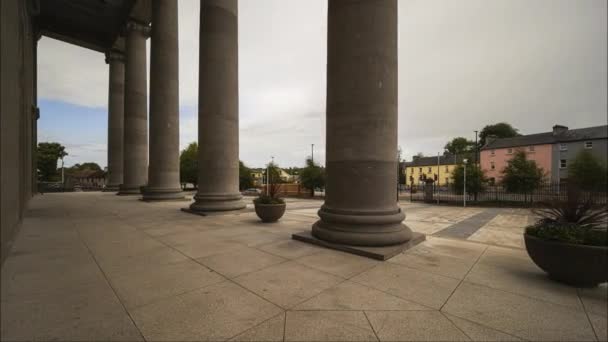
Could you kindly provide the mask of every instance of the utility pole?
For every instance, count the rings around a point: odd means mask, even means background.
[[[314,166],[314,144],[311,144],[311,160]]]
[[[475,149],[474,153],[475,153],[474,163],[474,167],[477,168],[478,166],[478,150],[479,152],[478,145],[478,132],[479,131],[475,130]],[[476,176],[475,176],[477,184],[479,184],[479,172],[476,172]],[[474,194],[474,200],[477,201],[477,191],[475,191]]]
[[[463,207],[466,207],[466,195],[467,197],[466,190],[466,177],[467,161],[468,161],[467,159],[463,159],[464,171],[464,180],[463,197]]]

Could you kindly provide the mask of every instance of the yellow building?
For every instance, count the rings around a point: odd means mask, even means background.
[[[405,168],[401,171],[405,173],[406,185],[418,185],[429,178],[435,180],[439,186],[449,185],[449,184],[453,183],[452,172],[457,165],[457,163],[461,161],[460,157],[450,154],[438,156],[416,158],[411,162],[405,162]]]

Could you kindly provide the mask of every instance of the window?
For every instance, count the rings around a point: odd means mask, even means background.
[[[422,168],[420,167],[419,169],[419,173],[422,173]]]
[[[530,152],[534,152],[535,150],[535,146],[530,146],[529,149]]]
[[[491,156],[494,156],[495,154],[495,150],[491,150],[490,154],[491,152]]]
[[[428,167],[428,172],[431,173],[432,172],[432,168],[430,167]]]
[[[449,168],[446,164],[445,168],[445,172],[449,172]]]
[[[513,149],[511,148],[510,147],[507,151],[507,154],[512,154],[513,153]]]
[[[593,145],[593,142],[591,141],[586,141],[584,144],[585,149],[592,149]]]
[[[493,162],[491,162],[491,170],[495,170],[495,163]]]
[[[567,151],[568,149],[568,148],[567,144],[560,144],[560,151]]]
[[[561,159],[560,162],[560,167],[561,169],[566,168],[567,168],[567,160],[565,159]]]

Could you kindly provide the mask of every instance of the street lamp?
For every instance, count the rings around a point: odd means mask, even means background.
[[[463,206],[466,207],[466,170],[468,159],[464,158],[466,159],[463,159],[464,169],[464,180],[463,197]]]
[[[311,160],[314,165],[314,144],[311,144]]]

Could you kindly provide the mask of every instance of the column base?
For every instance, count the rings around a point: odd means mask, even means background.
[[[144,186],[138,185],[127,185],[121,184],[118,191],[117,195],[140,195],[141,193],[141,188]]]
[[[331,243],[358,246],[379,247],[403,244],[412,239],[413,234],[410,228],[402,223],[406,216],[399,207],[396,212],[372,212],[364,213],[353,211],[349,211],[335,210],[322,206],[318,213],[320,220],[315,223],[312,227],[312,235],[317,238]]]
[[[166,188],[146,187],[142,187],[142,193],[143,195],[142,200],[147,201],[156,201],[179,200],[185,200],[185,195],[180,187],[174,188]]]
[[[111,185],[107,184],[102,190],[102,192],[118,192],[120,188],[120,186],[119,184],[115,184]]]
[[[190,205],[189,210],[196,212],[202,212],[225,211],[237,210],[245,208],[246,204],[242,200],[242,195],[239,193],[223,194],[203,194],[197,193],[194,197],[195,202]]]

